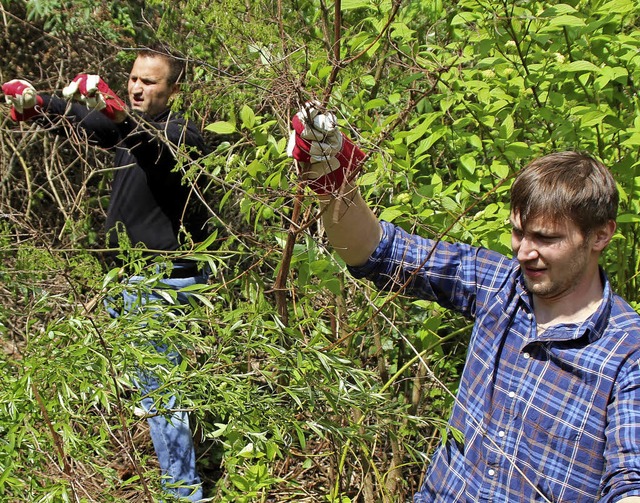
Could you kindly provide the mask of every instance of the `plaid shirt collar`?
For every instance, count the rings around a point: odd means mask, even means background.
[[[590,344],[601,338],[606,328],[610,316],[612,303],[611,304],[612,292],[611,285],[604,270],[600,267],[600,275],[604,286],[603,293],[603,298],[598,308],[588,319],[581,323],[562,325],[565,329],[563,330],[556,330],[550,329],[543,332],[542,334],[533,336],[530,342],[536,341],[540,342],[551,341],[577,340],[585,336]],[[533,313],[533,302],[532,295],[526,288],[523,277],[519,270],[519,266],[516,259],[513,259],[515,269],[517,274],[516,289],[516,293],[529,311]],[[575,330],[567,330],[567,326],[574,326]]]

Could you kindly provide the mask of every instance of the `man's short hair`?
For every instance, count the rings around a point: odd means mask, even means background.
[[[186,66],[183,59],[179,57],[162,44],[158,43],[138,50],[138,56],[155,58],[158,57],[165,59],[169,66],[169,70],[168,81],[169,85],[173,85],[181,81],[184,77]]]
[[[528,220],[540,217],[548,218],[555,222],[568,218],[578,226],[585,237],[611,220],[615,221],[618,209],[619,195],[615,181],[609,170],[599,161],[587,154],[571,151],[548,154],[533,161],[518,174],[511,188],[511,212],[519,217],[523,230]]]

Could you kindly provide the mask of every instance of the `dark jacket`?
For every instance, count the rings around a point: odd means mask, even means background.
[[[186,149],[192,161],[206,154],[206,145],[201,134],[193,123],[168,110],[152,118],[139,115],[130,117],[121,124],[116,124],[99,112],[88,110],[84,105],[76,103],[70,104],[58,97],[43,95],[45,112],[48,119],[63,116],[87,134],[89,141],[99,146],[115,151],[115,171],[106,221],[107,244],[111,247],[118,247],[118,233],[124,231],[133,245],[142,244],[151,251],[168,251],[178,249],[185,241],[184,231],[190,234],[190,239],[198,243],[206,238],[206,222],[207,216],[204,206],[198,198],[196,185],[192,182],[183,183],[183,170],[178,168],[174,152],[180,147]]]

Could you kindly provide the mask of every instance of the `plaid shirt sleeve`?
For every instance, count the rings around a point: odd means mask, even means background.
[[[382,234],[381,243],[364,266],[350,268],[351,274],[358,278],[369,278],[380,290],[401,290],[408,295],[418,298],[437,301],[441,306],[453,309],[470,318],[474,317],[477,302],[484,302],[487,295],[495,292],[505,280],[511,269],[511,260],[496,252],[463,244],[432,240],[413,235],[387,222],[381,221]]]
[[[607,439],[604,454],[607,464],[602,480],[602,503],[614,503],[625,497],[640,496],[640,365],[639,328],[637,319],[623,300],[618,297],[613,302],[611,323],[619,330],[618,347],[629,346],[630,354],[622,360],[615,382],[607,414],[608,422],[605,434]]]

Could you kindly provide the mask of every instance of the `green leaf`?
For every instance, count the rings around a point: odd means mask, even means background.
[[[630,136],[623,141],[622,140],[621,145],[628,147],[635,147],[640,146],[640,132],[633,132]]]
[[[379,98],[377,98],[367,102],[364,107],[366,111],[374,109],[381,108],[387,105],[387,101],[383,99]]]
[[[510,173],[509,166],[504,163],[497,160],[492,163],[490,168],[492,172],[496,174],[500,178],[506,178]]]
[[[108,271],[108,272],[105,276],[102,286],[105,287],[109,285],[111,283],[118,279],[120,271],[120,267],[116,267]]]
[[[229,478],[234,485],[243,493],[247,493],[252,489],[252,484],[248,481],[246,477],[233,473],[229,474]]]
[[[601,69],[594,64],[588,61],[584,60],[574,61],[560,66],[561,69],[567,72],[584,73],[582,72],[600,73]]]
[[[454,214],[459,212],[460,210],[460,206],[456,201],[449,197],[443,197],[442,200],[442,207],[446,210]]]
[[[458,444],[463,445],[464,445],[465,440],[464,433],[460,430],[453,427],[449,427],[449,431],[452,436]]]
[[[207,239],[197,245],[195,252],[202,252],[208,250],[208,249],[216,240],[218,236],[218,234],[217,230],[211,233],[207,238]]]
[[[425,115],[420,124],[412,129],[406,139],[407,145],[411,144],[424,136],[429,130],[434,121],[442,116],[442,112],[433,112]]]
[[[246,458],[252,458],[256,457],[256,454],[260,454],[256,451],[254,444],[250,442],[236,454],[238,455],[238,456]]]
[[[500,137],[509,140],[512,136],[514,132],[515,127],[514,122],[512,115],[507,115],[500,128]]]
[[[581,127],[591,127],[602,123],[607,114],[602,112],[598,110],[593,110],[586,113],[581,117],[580,122]]]
[[[323,281],[322,285],[332,293],[337,296],[341,295],[342,291],[342,282],[337,278],[331,278]]]
[[[617,219],[616,219],[618,223],[636,223],[640,222],[640,215],[637,214],[625,213],[623,214],[618,215]]]
[[[585,23],[583,19],[572,15],[561,15],[552,19],[549,24],[550,27],[584,27]]]
[[[256,159],[255,158],[246,168],[247,173],[251,176],[255,177],[260,173],[266,172],[267,171],[267,167],[260,161]]]
[[[617,80],[624,83],[629,74],[627,68],[619,66],[614,67],[606,66],[601,69],[602,75],[607,77],[610,80]]]
[[[392,26],[391,34],[393,38],[400,39],[404,41],[408,41],[412,40],[415,31],[411,29],[404,23],[397,22],[399,23],[393,23]]]
[[[455,15],[451,21],[451,26],[460,26],[467,25],[474,22],[475,20],[479,18],[480,14],[473,12],[460,12]]]
[[[256,119],[253,111],[248,105],[244,105],[241,109],[239,114],[242,121],[243,126],[248,129],[252,129],[254,127]]]
[[[506,146],[505,151],[515,154],[518,158],[524,158],[531,155],[531,149],[526,143],[522,142],[513,142]]]
[[[441,127],[435,131],[428,137],[424,140],[420,142],[419,146],[416,150],[416,155],[419,155],[424,152],[431,148],[437,141],[446,135],[448,129]]]
[[[220,134],[231,134],[236,132],[236,126],[232,123],[224,121],[217,121],[210,124],[205,127],[205,130],[215,133]]]
[[[399,207],[387,207],[380,213],[379,218],[388,222],[392,222],[398,217],[404,214],[403,210],[399,209]]]
[[[465,171],[471,175],[475,173],[476,168],[476,164],[475,155],[470,153],[460,156],[460,162],[461,166],[465,169]]]
[[[555,5],[548,8],[541,14],[541,17],[555,17],[570,14],[577,13],[576,9],[572,6],[564,3],[559,4]]]
[[[369,7],[373,4],[371,0],[343,0],[341,3],[341,8],[343,11],[347,11],[356,9],[360,8]]]
[[[369,172],[362,174],[358,179],[358,183],[363,186],[376,185],[379,180],[379,175],[375,172]]]
[[[615,13],[619,15],[628,13],[632,11],[637,8],[637,4],[632,0],[613,0],[601,6],[594,13],[601,14],[608,14]]]
[[[176,302],[176,292],[172,290],[156,289],[155,292],[158,295],[163,298],[164,302],[165,302],[170,305],[174,305]]]

